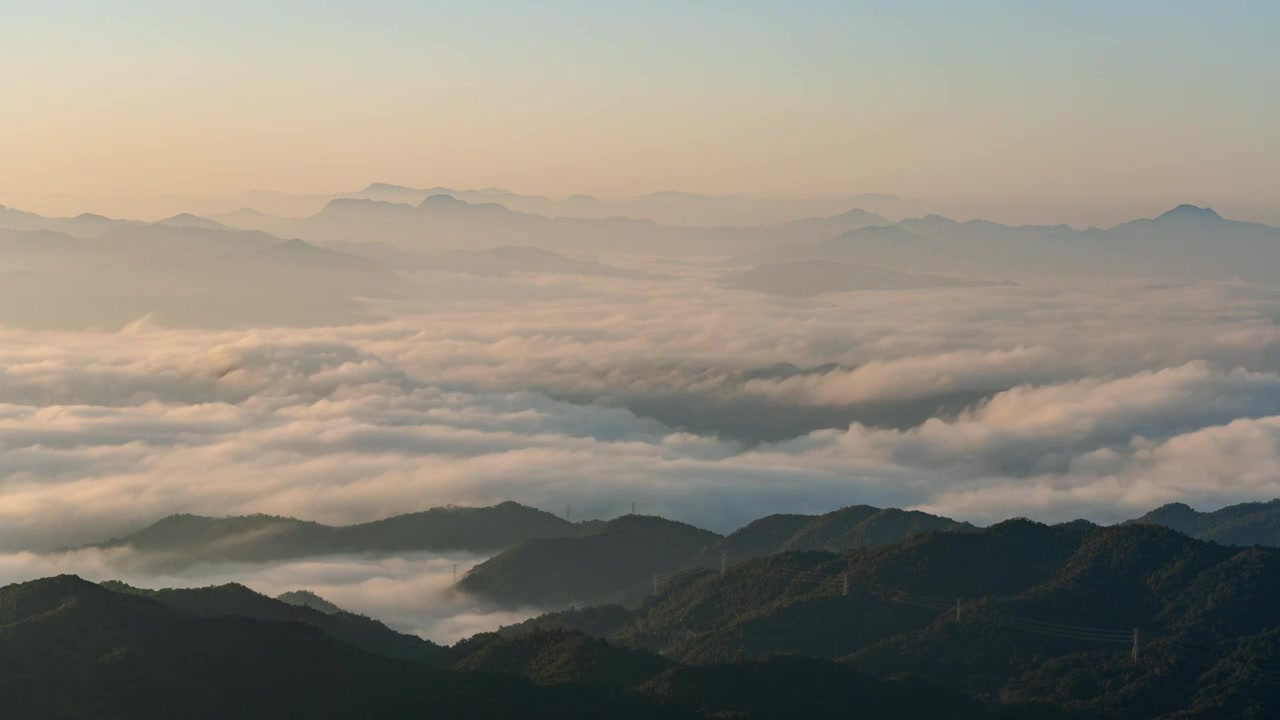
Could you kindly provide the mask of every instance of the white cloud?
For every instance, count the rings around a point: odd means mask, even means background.
[[[91,542],[132,530],[175,511],[221,515],[263,511],[343,524],[451,503],[486,504],[509,499],[553,510],[572,503],[576,517],[610,517],[637,508],[724,531],[771,512],[820,512],[851,503],[910,506],[981,522],[1006,517],[1125,519],[1171,499],[1207,506],[1280,496],[1280,328],[1280,293],[1241,285],[1030,287],[830,296],[810,301],[777,301],[678,282],[647,288],[604,284],[537,299],[464,298],[387,322],[334,328],[227,331],[168,330],[143,323],[119,334],[0,331],[0,547],[14,552]],[[423,615],[415,594],[439,581],[430,559],[418,570],[367,560],[323,561],[343,582],[315,575],[316,592],[403,624],[464,630],[498,619],[461,602],[442,615]],[[878,403],[885,413],[952,392],[972,392],[969,405],[917,423],[841,423],[843,407]],[[638,413],[660,398],[665,420],[715,428],[805,427],[803,434],[776,442],[748,442],[679,430]],[[309,566],[289,564],[252,576],[281,590]],[[118,557],[76,561],[102,576],[129,569]],[[832,368],[809,373],[774,369],[777,363]],[[221,578],[251,571],[224,567]]]
[[[134,586],[149,589],[203,587],[235,582],[272,597],[291,590],[308,589],[344,609],[379,619],[395,629],[446,644],[498,626],[521,621],[540,613],[539,608],[503,609],[456,590],[453,579],[455,566],[458,578],[485,558],[467,552],[448,555],[412,553],[397,557],[357,555],[324,556],[295,561],[258,564],[218,563],[196,565],[168,575],[144,571],[131,550],[119,548],[108,550],[89,549],[56,553],[23,552],[0,554],[0,585],[65,573],[75,574],[92,581],[120,580]]]

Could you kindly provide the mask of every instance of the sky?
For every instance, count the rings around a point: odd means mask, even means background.
[[[1265,1],[895,2],[728,0],[629,2],[598,0],[440,2],[399,0],[328,1],[0,0],[0,43],[7,57],[0,98],[0,203],[45,212],[145,215],[155,198],[229,198],[256,188],[303,194],[353,190],[376,180],[413,186],[498,187],[557,196],[583,192],[613,198],[660,190],[781,197],[839,196],[876,192],[930,200],[1003,219],[1102,223],[1157,212],[1180,202],[1210,204],[1244,217],[1267,218],[1280,203],[1280,43],[1280,4]]]

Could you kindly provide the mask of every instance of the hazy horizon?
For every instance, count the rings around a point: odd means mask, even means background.
[[[47,214],[96,213],[153,220],[179,212],[223,212],[247,205],[242,194],[256,188],[303,196],[355,191],[369,183],[506,189],[561,198],[581,192],[614,200],[660,191],[780,198],[847,197],[870,192],[896,195],[961,219],[981,217],[1004,222],[1105,226],[1184,203],[1210,205],[1232,216],[1280,225],[1279,99],[1263,89],[1280,85],[1280,55],[1269,31],[1280,19],[1275,4],[1251,2],[1011,3],[989,0],[960,10],[933,3],[701,3],[592,3],[576,0],[535,7],[511,0],[464,4],[433,2],[248,3],[60,0],[46,3],[11,2],[0,38],[12,60],[4,96],[14,105],[0,131],[0,203]]]

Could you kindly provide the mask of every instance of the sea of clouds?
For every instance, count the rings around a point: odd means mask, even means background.
[[[384,320],[333,328],[175,329],[139,322],[117,332],[0,331],[0,550],[0,583],[66,571],[100,579],[128,574],[127,564],[97,552],[47,553],[124,534],[176,511],[212,515],[268,513],[346,524],[448,504],[485,505],[509,499],[556,512],[571,503],[575,519],[614,517],[636,508],[725,533],[770,512],[818,513],[855,503],[914,508],[984,524],[1017,515],[1043,520],[1120,521],[1172,500],[1204,508],[1280,496],[1280,291],[1238,283],[1072,283],[830,295],[807,300],[782,300],[721,289],[704,282],[522,278],[467,293],[448,285],[390,308]],[[478,607],[451,590],[451,564],[479,558],[326,558],[256,567],[206,567],[172,578],[123,577],[146,586],[208,584],[234,579],[271,594],[299,587],[430,637],[450,639],[520,617]]]

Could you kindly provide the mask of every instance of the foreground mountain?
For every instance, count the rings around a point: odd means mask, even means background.
[[[1164,526],[1196,538],[1231,545],[1243,546],[1260,545],[1280,547],[1280,499],[1267,502],[1246,503],[1225,507],[1213,512],[1199,512],[1182,503],[1167,504],[1129,522]]]
[[[424,663],[372,654],[335,639],[305,623],[260,620],[243,617],[198,617],[175,612],[153,599],[116,592],[69,575],[0,588],[0,715],[16,718],[66,719],[127,718],[134,720],[180,718],[411,718],[434,717],[513,718],[614,717],[633,718],[690,717],[694,715],[580,688],[539,687],[514,676],[446,671]]]
[[[347,526],[330,526],[315,522],[265,515],[218,518],[182,514],[169,516],[137,532],[94,546],[106,548],[127,547],[141,552],[144,561],[157,568],[176,569],[198,562],[228,561],[262,562],[328,554],[366,552],[451,551],[487,552],[511,547],[532,539],[569,536],[579,532],[579,527],[550,513],[510,502],[488,507],[445,507]]]
[[[302,623],[316,629],[327,636],[373,654],[440,665],[446,664],[445,650],[439,646],[415,636],[393,631],[380,622],[364,616],[342,611],[336,608],[331,612],[259,594],[244,586],[235,583],[212,587],[151,590],[136,588],[117,582],[106,582],[104,586],[113,591],[148,598],[157,602],[178,615],[203,618],[236,617],[267,621]]]
[[[621,697],[638,696],[662,706],[691,708],[700,716],[710,718],[868,718],[914,720],[921,718],[974,718],[995,716],[972,698],[920,680],[878,680],[838,663],[798,657],[779,657],[764,661],[689,667],[650,653],[621,648],[576,632],[551,631],[506,638],[493,634],[480,635],[454,646],[455,668],[507,674],[528,678],[541,685],[583,686],[615,693]]]
[[[1223,547],[1153,526],[1092,527],[1079,523],[1050,527],[1017,519],[979,531],[924,534],[880,549],[835,553],[806,551],[768,555],[731,566],[723,573],[694,569],[672,578],[636,608],[600,607],[554,613],[502,631],[510,636],[552,628],[574,629],[685,663],[722,663],[786,653],[837,660],[881,678],[909,673],[994,701],[1060,709],[1078,717],[1169,718],[1271,717],[1280,711],[1280,631],[1280,551]],[[1136,627],[1138,658],[1133,659]]]
[[[553,606],[595,600],[600,597],[642,593],[654,583],[654,576],[677,570],[700,549],[721,538],[717,534],[685,524],[651,516],[629,515],[599,525],[579,536],[533,540],[503,552],[472,569],[458,584],[463,590],[509,605]]]
[[[556,612],[445,648],[395,632],[368,618],[289,604],[237,586],[152,591],[111,583],[100,587],[64,576],[0,589],[0,709],[17,717],[165,717],[181,702],[203,702],[199,717],[285,714],[283,701],[259,697],[269,689],[302,693],[303,679],[327,684],[315,692],[332,706],[293,705],[320,717],[411,716],[428,711],[467,717],[565,717],[836,718],[1147,718],[1170,720],[1277,716],[1280,703],[1280,549],[1232,547],[1198,540],[1169,528],[1135,523],[1105,528],[1080,521],[1052,526],[1016,519],[983,529],[921,513],[856,506],[820,516],[777,515],[762,519],[725,538],[660,518],[629,516],[592,525],[579,537],[532,540],[496,557],[466,578],[486,594],[559,597],[604,587],[580,587],[603,575],[611,588],[638,576],[641,598]],[[746,559],[709,570],[678,559],[715,557],[718,548]],[[330,693],[378,694],[360,709]],[[120,688],[163,687],[154,697]]]
[[[923,682],[880,682],[832,663],[794,660],[688,669],[647,654],[564,633],[513,640],[488,635],[454,647],[446,661],[453,669],[362,650],[295,619],[261,618],[251,614],[226,614],[221,594],[201,594],[198,602],[116,591],[67,575],[0,588],[0,711],[5,717],[50,719],[273,718],[622,718],[782,720],[802,708],[807,718],[842,718],[856,707],[860,718],[899,720],[923,716],[959,720],[992,717],[980,704],[958,693]]]

